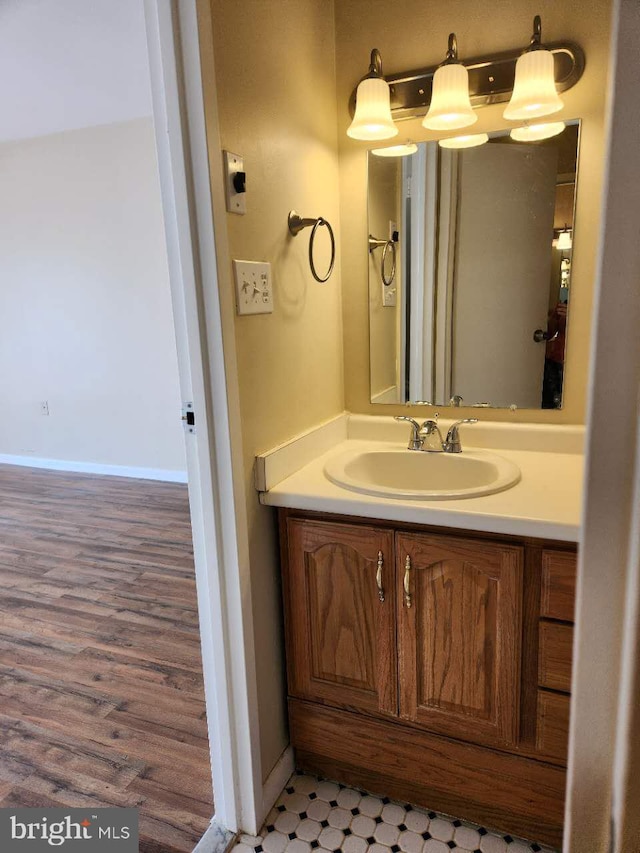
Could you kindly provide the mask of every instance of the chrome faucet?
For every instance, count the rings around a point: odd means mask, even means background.
[[[433,452],[460,453],[462,449],[459,433],[459,427],[463,424],[477,424],[478,418],[469,418],[456,421],[448,430],[446,439],[443,439],[437,422],[438,414],[437,412],[432,419],[424,421],[421,427],[413,418],[402,416],[396,416],[395,420],[408,422],[411,426],[411,433],[408,445],[408,450],[416,451]]]
[[[421,449],[427,452],[443,452],[445,449],[445,442],[442,437],[437,421],[439,413],[435,413],[434,419],[426,420],[422,425],[420,432],[423,444]]]
[[[462,450],[459,434],[459,426],[465,424],[474,424],[478,422],[478,418],[466,418],[456,422],[449,428],[443,449],[445,452],[452,453],[460,453]]]
[[[421,451],[423,448],[423,438],[421,435],[421,428],[417,421],[409,417],[403,416],[396,416],[395,421],[404,421],[410,423],[411,427],[411,433],[407,449]]]

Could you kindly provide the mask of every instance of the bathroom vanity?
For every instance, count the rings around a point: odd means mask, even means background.
[[[568,726],[576,552],[574,544],[329,516],[280,510],[291,737],[299,767],[395,797],[554,844],[561,842]]]
[[[580,486],[580,454],[514,450],[503,453],[522,469],[522,480],[507,492],[464,500],[397,501],[358,495],[321,478],[335,459],[364,445],[368,418],[351,418],[354,437],[298,470],[261,496],[263,502],[279,506],[290,726],[297,767],[343,782],[557,846],[561,843],[565,792]],[[561,504],[566,514],[563,526],[552,524]],[[473,436],[486,445],[486,428]],[[557,507],[553,504],[555,491],[562,492]]]

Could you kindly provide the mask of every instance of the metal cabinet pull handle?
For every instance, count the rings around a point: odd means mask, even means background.
[[[384,559],[382,551],[378,551],[377,567],[376,578],[376,582],[378,591],[378,595],[380,602],[385,602],[385,594],[382,581],[382,575],[384,564]]]
[[[410,579],[411,563],[411,559],[409,555],[407,555],[405,561],[404,588],[404,594],[405,606],[410,609],[412,605],[412,599],[410,589]]]

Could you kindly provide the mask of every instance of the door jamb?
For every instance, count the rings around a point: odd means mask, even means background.
[[[205,122],[201,60],[201,50],[211,49],[210,45],[201,46],[199,36],[207,22],[208,4],[189,0],[144,0],[156,137],[182,393],[194,403],[197,431],[186,439],[206,701],[215,806],[214,822],[229,830],[256,833],[262,820],[263,793],[257,708],[257,694],[248,550],[248,532],[244,489],[239,408],[232,313],[221,304],[218,270],[226,262],[226,249],[215,244],[207,132],[214,130],[208,109],[208,127]]]

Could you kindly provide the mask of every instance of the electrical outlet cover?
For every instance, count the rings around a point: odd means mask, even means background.
[[[236,307],[238,315],[244,315],[273,313],[273,298],[270,263],[258,262],[233,260],[236,288]]]

